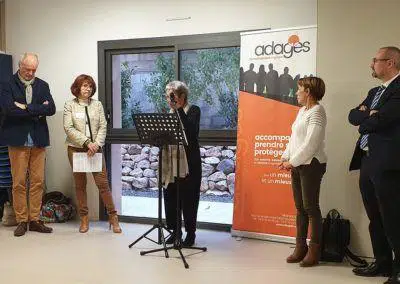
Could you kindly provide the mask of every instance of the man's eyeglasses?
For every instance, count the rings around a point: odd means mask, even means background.
[[[372,61],[375,65],[376,62],[383,61],[387,61],[391,59],[392,58],[381,58],[383,59],[376,58],[372,58]]]

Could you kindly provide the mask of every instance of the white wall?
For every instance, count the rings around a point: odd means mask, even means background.
[[[380,45],[398,45],[397,13],[400,9],[400,0],[318,0],[318,10],[316,0],[274,0],[256,1],[230,0],[174,1],[158,0],[152,1],[110,0],[6,0],[6,48],[14,57],[16,66],[18,55],[26,51],[38,52],[41,60],[37,75],[49,82],[58,110],[56,116],[50,120],[52,146],[49,151],[46,176],[49,189],[62,191],[73,196],[71,172],[66,158],[62,125],[62,108],[65,100],[70,96],[69,88],[75,76],[81,73],[88,73],[97,78],[97,41],[102,40],[180,35],[271,28],[279,28],[318,24],[317,72],[327,83],[327,94],[323,101],[328,113],[327,146],[329,162],[321,193],[321,205],[324,215],[329,208],[337,208],[352,221],[352,246],[358,254],[372,255],[366,218],[357,186],[358,173],[348,173],[347,169],[357,136],[356,130],[347,123],[347,115],[350,108],[357,105],[375,83],[370,75],[369,62]],[[92,217],[96,218],[98,211],[98,191],[91,185],[89,198]],[[189,21],[167,22],[165,18],[190,17]]]
[[[5,49],[5,5],[4,0],[0,0],[0,51],[4,51]]]

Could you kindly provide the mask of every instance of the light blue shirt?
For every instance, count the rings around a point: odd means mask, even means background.
[[[35,146],[32,138],[29,132],[27,138],[27,139],[24,145],[25,146],[29,147],[33,147]]]

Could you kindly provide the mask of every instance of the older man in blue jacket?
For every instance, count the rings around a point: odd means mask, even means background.
[[[44,81],[36,77],[35,74],[39,63],[37,55],[30,53],[25,53],[19,62],[19,69],[10,80],[9,82],[3,85],[3,93],[0,97],[3,110],[6,116],[4,122],[0,138],[0,144],[8,146],[11,166],[13,185],[13,204],[18,225],[14,233],[15,237],[24,235],[29,227],[29,231],[36,231],[42,233],[51,233],[52,229],[46,226],[39,220],[44,183],[45,159],[45,147],[49,145],[49,131],[45,117],[54,115],[56,110],[54,102],[50,92],[49,85]],[[27,199],[27,173],[29,171],[29,193]]]

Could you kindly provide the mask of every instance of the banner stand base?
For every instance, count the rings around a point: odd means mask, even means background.
[[[290,237],[286,236],[276,235],[261,233],[254,232],[242,231],[232,229],[231,232],[232,237],[239,237],[255,239],[270,241],[282,243],[293,244],[297,243],[295,237]]]

